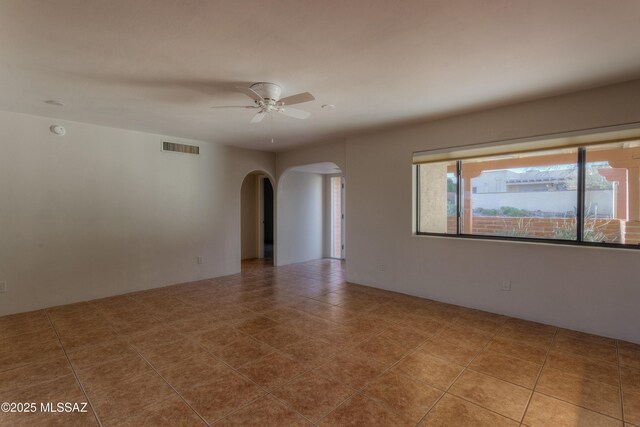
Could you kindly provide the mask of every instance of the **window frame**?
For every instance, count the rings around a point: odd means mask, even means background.
[[[462,172],[462,159],[456,159],[456,177],[458,182],[456,196],[456,233],[420,232],[420,163],[413,164],[414,172],[416,176],[415,183],[416,187],[414,192],[415,202],[415,235],[461,239],[519,242],[573,246],[640,250],[640,244],[627,244],[607,242],[593,242],[584,240],[584,235],[586,176],[586,159],[587,147],[591,146],[606,145],[606,140],[601,143],[577,147],[577,188],[576,235],[576,240],[507,236],[499,236],[464,233],[462,225],[463,219],[461,209],[463,199]],[[548,149],[542,149],[538,151],[551,151]],[[451,158],[448,162],[454,162]]]

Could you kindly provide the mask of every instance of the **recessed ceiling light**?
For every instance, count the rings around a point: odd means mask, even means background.
[[[335,105],[331,104],[325,104],[320,107],[323,109],[334,109],[335,107]]]
[[[66,105],[62,102],[58,100],[45,100],[47,101],[43,101],[47,104],[60,107],[64,106]]]

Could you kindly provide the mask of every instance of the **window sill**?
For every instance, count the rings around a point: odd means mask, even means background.
[[[430,233],[424,232],[414,232],[413,235],[417,237],[434,237],[454,239],[477,240],[500,242],[511,242],[542,245],[567,246],[590,248],[598,248],[623,249],[635,251],[640,249],[640,244],[635,245],[627,244],[606,243],[586,242],[582,242],[563,240],[527,238],[501,236],[494,236],[463,234]]]

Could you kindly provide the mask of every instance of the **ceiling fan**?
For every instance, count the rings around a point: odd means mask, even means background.
[[[294,105],[315,100],[315,97],[308,92],[301,93],[283,98],[280,98],[281,94],[281,87],[273,83],[263,82],[259,82],[247,87],[238,86],[237,89],[242,92],[253,100],[256,105],[244,106],[215,106],[210,108],[237,108],[258,109],[257,113],[253,117],[250,122],[255,123],[261,122],[268,113],[277,112],[290,117],[300,119],[306,119],[311,113],[298,109],[289,107],[289,105]]]

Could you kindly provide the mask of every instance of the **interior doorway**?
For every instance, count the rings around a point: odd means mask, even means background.
[[[241,186],[241,252],[242,268],[250,267],[254,264],[267,265],[273,265],[274,243],[274,190],[270,178],[264,173],[257,171],[246,176]]]
[[[346,248],[345,234],[346,226],[345,181],[341,168],[332,162],[322,162],[291,167],[285,170],[279,178],[276,197],[277,203],[276,252],[275,259],[278,266],[321,259],[345,260]]]
[[[261,177],[262,199],[263,202],[261,211],[262,215],[262,219],[261,222],[262,226],[261,239],[262,250],[261,257],[272,261],[274,253],[274,219],[273,215],[274,207],[274,196],[273,187],[269,178],[267,177]]]

